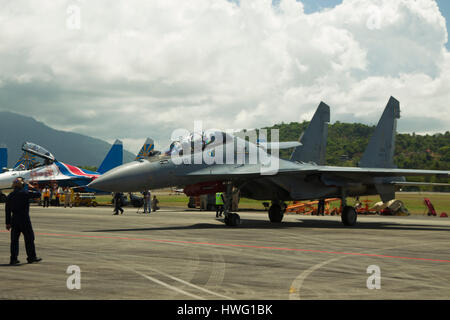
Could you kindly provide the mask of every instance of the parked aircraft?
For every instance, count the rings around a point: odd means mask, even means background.
[[[9,189],[13,181],[18,177],[22,177],[28,182],[42,186],[57,184],[62,187],[85,187],[91,181],[107,171],[122,164],[123,164],[123,146],[121,140],[116,140],[101,164],[97,172],[82,169],[56,160],[52,154],[42,147],[33,143],[25,142],[22,147],[23,153],[43,159],[44,163],[34,162],[32,168],[22,170],[20,165],[16,166],[16,169],[0,174],[0,189]]]
[[[117,167],[90,183],[89,187],[107,191],[122,192],[129,192],[169,187],[221,182],[226,190],[225,225],[235,226],[240,223],[239,215],[230,211],[233,189],[241,192],[241,196],[259,200],[271,200],[272,204],[269,209],[269,219],[273,222],[282,222],[284,201],[299,200],[322,200],[328,198],[340,198],[343,206],[341,217],[343,224],[350,226],[356,224],[357,216],[355,208],[346,204],[347,197],[353,197],[378,194],[384,202],[394,199],[397,186],[405,181],[404,176],[424,176],[435,175],[449,178],[450,171],[429,170],[397,169],[393,162],[395,145],[396,123],[400,115],[400,106],[397,100],[391,97],[369,143],[358,167],[323,166],[325,152],[326,122],[329,122],[329,109],[325,104],[321,104],[316,112],[317,118],[311,122],[301,140],[303,146],[298,146],[289,160],[280,159],[273,154],[259,152],[257,162],[252,164],[251,155],[256,149],[263,150],[256,145],[237,137],[228,139],[214,149],[216,154],[223,154],[220,159],[224,160],[232,149],[234,162],[230,163],[226,161],[209,163],[203,159],[202,163],[196,163],[195,158],[203,158],[198,152],[172,155],[157,161],[134,162]],[[240,144],[245,146],[245,152],[241,152],[234,147]],[[204,156],[204,150],[200,149]]]

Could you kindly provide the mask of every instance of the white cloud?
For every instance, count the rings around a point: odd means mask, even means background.
[[[450,57],[445,47],[447,36],[445,21],[433,0],[346,0],[335,8],[308,15],[303,13],[303,5],[293,0],[283,0],[274,8],[271,0],[257,1],[240,1],[240,5],[224,0],[168,1],[163,0],[143,1],[34,1],[0,1],[0,108],[29,114],[56,128],[76,128],[79,132],[112,141],[117,137],[133,145],[128,149],[138,149],[147,136],[152,136],[163,145],[174,128],[192,128],[195,120],[203,120],[206,126],[223,128],[258,127],[280,122],[308,120],[321,100],[327,102],[332,108],[332,120],[376,122],[391,94],[402,102],[402,115],[409,127],[399,127],[403,130],[418,130],[424,126],[415,122],[424,114],[431,119],[429,131],[440,131],[450,128],[450,110],[448,106],[450,87]],[[80,8],[80,28],[71,28],[67,23],[74,13],[73,6]]]

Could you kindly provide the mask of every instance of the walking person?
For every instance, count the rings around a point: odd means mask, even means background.
[[[6,229],[11,232],[11,243],[10,250],[11,254],[10,259],[10,265],[20,264],[18,258],[19,248],[19,239],[21,232],[24,236],[28,264],[41,261],[42,259],[37,257],[34,242],[34,234],[29,213],[29,200],[33,198],[41,198],[41,193],[37,191],[31,191],[34,187],[27,183],[28,191],[25,187],[26,185],[23,178],[18,178],[14,180],[12,187],[15,190],[9,194],[6,201],[5,207],[6,225]]]
[[[122,215],[124,211],[122,208],[122,197],[123,197],[122,193],[117,192],[117,193],[114,194],[114,206],[115,206],[113,215],[118,215],[118,213],[120,210]]]
[[[224,197],[222,192],[218,192],[217,194],[216,192],[216,204],[215,202],[216,208],[216,218],[221,217],[223,213],[224,209]]]

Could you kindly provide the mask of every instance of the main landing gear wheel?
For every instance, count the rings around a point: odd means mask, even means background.
[[[240,223],[240,216],[238,214],[234,213],[230,213],[229,215],[225,216],[224,221],[227,226],[238,226]]]
[[[272,204],[269,209],[269,213],[268,211],[270,221],[274,223],[279,223],[282,221],[284,214],[283,208],[278,204]]]
[[[350,206],[345,206],[343,209],[341,216],[342,223],[347,226],[352,226],[356,224],[357,218],[357,214],[356,209]]]

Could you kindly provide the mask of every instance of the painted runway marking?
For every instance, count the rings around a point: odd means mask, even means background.
[[[192,298],[201,300],[205,300],[205,298],[195,295],[183,290],[176,287],[170,285],[164,282],[157,279],[144,274],[135,270],[131,269],[129,269],[136,273],[149,280],[165,287],[169,289],[177,292],[191,297]]]
[[[229,297],[212,291],[202,287],[200,287],[191,283],[163,272],[152,268],[148,268],[153,271],[169,278],[173,280],[177,281],[186,285],[213,295],[226,299],[230,300],[234,300],[233,299]]]
[[[412,257],[396,256],[376,254],[349,252],[341,252],[321,250],[303,249],[295,248],[273,247],[268,246],[246,245],[222,243],[202,242],[189,241],[160,239],[138,238],[127,237],[107,236],[66,234],[58,233],[34,233],[37,235],[47,236],[79,238],[98,239],[129,240],[127,241],[140,241],[162,243],[176,243],[180,244],[203,245],[212,246],[231,247],[240,248],[263,249],[269,250],[290,251],[296,252],[317,253],[333,254],[337,255],[358,256],[380,258],[397,259],[421,261],[433,262],[450,263],[450,260],[425,258]],[[9,231],[0,231],[0,233],[9,233]]]
[[[334,262],[343,258],[345,258],[345,256],[343,257],[333,258],[325,261],[318,264],[314,265],[300,274],[297,278],[295,278],[290,287],[289,294],[289,300],[300,300],[301,298],[300,292],[304,281],[310,274],[324,266],[332,262]]]

